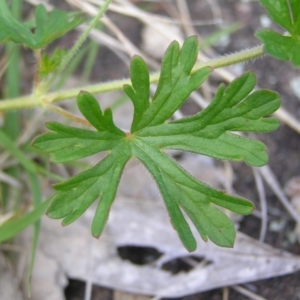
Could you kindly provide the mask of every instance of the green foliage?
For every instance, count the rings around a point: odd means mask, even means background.
[[[24,154],[22,150],[17,147],[11,137],[1,129],[0,130],[0,147],[5,149],[19,161],[20,165],[22,165],[26,171],[30,172],[31,173],[36,173],[37,169],[34,163]]]
[[[66,53],[66,50],[64,50],[57,48],[50,57],[48,54],[43,55],[41,63],[39,67],[39,73],[42,78],[45,77],[56,70],[60,64],[62,59]]]
[[[44,6],[39,4],[35,9],[36,28],[34,33],[26,26],[14,18],[11,14],[5,0],[0,0],[0,42],[12,41],[16,43],[20,43],[32,49],[39,49],[43,48],[56,39],[62,36],[85,21],[85,19],[79,16],[76,16],[70,21],[67,13],[63,11],[55,9],[48,14]]]
[[[95,237],[100,235],[108,218],[109,210],[114,200],[123,169],[130,158],[134,157],[140,160],[153,176],[165,202],[172,223],[185,247],[190,251],[196,250],[196,241],[185,218],[184,213],[190,218],[205,241],[209,239],[218,245],[232,248],[235,237],[235,228],[230,220],[216,205],[241,214],[249,214],[253,209],[253,204],[245,199],[229,195],[200,182],[188,173],[163,151],[167,149],[178,149],[207,155],[218,158],[244,162],[259,167],[267,162],[266,146],[258,141],[239,136],[230,131],[263,132],[275,130],[279,124],[276,119],[264,117],[275,111],[280,105],[279,96],[274,92],[264,90],[252,92],[256,82],[254,75],[249,72],[236,79],[226,88],[222,84],[211,104],[203,111],[176,121],[168,121],[173,114],[187,99],[192,91],[196,90],[210,76],[211,68],[203,68],[192,74],[191,71],[195,63],[198,51],[196,37],[186,39],[181,51],[177,42],[173,42],[169,47],[162,62],[161,74],[156,92],[150,102],[149,70],[142,58],[135,56],[132,60],[130,70],[132,85],[125,85],[124,90],[134,104],[134,114],[130,133],[124,132],[115,126],[110,108],[103,112],[94,97],[86,92],[81,92],[77,98],[79,110],[95,129],[94,131],[67,126],[56,122],[51,122],[46,125],[50,131],[36,138],[33,146],[50,153],[54,162],[61,163],[89,156],[107,150],[107,156],[93,167],[60,184],[55,185],[56,192],[47,213],[52,218],[62,218],[63,225],[70,224],[80,217],[93,202],[101,196],[92,224],[92,233]]]
[[[266,8],[267,12],[272,20],[282,27],[288,31],[288,35],[282,35],[278,33],[271,30],[261,30],[256,33],[257,38],[264,43],[266,53],[271,55],[278,59],[283,60],[288,60],[292,61],[293,65],[299,67],[300,65],[300,5],[299,0],[260,0],[261,4]]]
[[[11,239],[28,227],[38,221],[44,215],[51,200],[50,197],[49,199],[41,203],[37,206],[30,212],[18,219],[11,219],[6,222],[0,226],[0,243],[4,242]]]

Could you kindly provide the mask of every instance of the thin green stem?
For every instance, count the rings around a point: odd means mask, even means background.
[[[225,67],[239,63],[245,62],[250,60],[255,59],[265,54],[264,51],[263,45],[260,45],[255,47],[244,50],[225,56],[224,56],[214,59],[202,63],[196,64],[192,71],[193,72],[194,72],[204,67],[210,67],[214,69]]]
[[[20,46],[10,42],[6,46],[6,53],[9,58],[8,68],[7,69],[5,79],[7,88],[5,92],[5,96],[9,98],[14,97],[18,97],[20,94],[20,80],[21,82],[20,73]],[[15,140],[19,134],[20,128],[20,124],[19,113],[15,111],[10,111],[5,114],[3,129]],[[15,0],[17,1],[12,1],[11,6],[12,15],[17,19],[21,19],[22,5],[22,0]]]
[[[38,87],[38,86],[40,82],[40,73],[39,73],[42,61],[42,58],[41,49],[37,49],[33,52],[35,53],[36,61],[36,66],[34,82],[34,88]]]
[[[21,49],[19,45],[15,45],[13,42],[9,42],[6,46],[6,53],[8,58],[9,56],[9,61],[5,76],[5,82],[7,88],[5,92],[5,96],[9,98],[14,97],[19,97],[20,93],[21,80],[20,71],[20,61]],[[5,112],[4,119],[3,130],[14,140],[16,140],[20,132],[20,116],[18,111],[10,111]],[[3,207],[7,208],[12,207],[11,203],[15,203],[16,207],[20,199],[19,191],[15,189],[10,189],[10,186],[4,185],[0,196],[0,200],[3,199]],[[22,5],[22,0],[15,0],[17,1],[12,1],[11,6],[12,15],[17,19],[21,19]],[[13,177],[18,178],[19,174],[19,167],[17,166],[12,168],[7,169],[7,173]]]
[[[83,71],[82,79],[82,83],[86,85],[91,74],[96,61],[99,49],[99,44],[96,42],[92,40],[91,40],[89,44],[88,54]]]
[[[50,93],[42,96],[39,98],[32,96],[23,97],[10,100],[6,100],[0,101],[0,111],[15,109],[29,108],[34,107],[47,105],[56,102],[76,97],[81,90],[84,90],[93,94],[98,94],[107,92],[111,91],[122,90],[124,84],[130,84],[132,80],[128,79],[121,80],[103,83],[98,84],[64,91]],[[264,55],[263,46],[262,45],[249,49],[223,57],[216,58],[205,62],[197,63],[191,72],[195,72],[200,69],[204,67],[210,67],[214,69],[220,68],[254,59]],[[159,73],[155,73],[150,76],[150,83],[154,83],[158,82],[159,77]]]
[[[71,60],[89,35],[90,32],[95,26],[99,20],[104,14],[107,10],[112,0],[106,0],[105,2],[97,14],[92,20],[88,26],[80,37],[77,41],[73,47],[63,59],[60,65],[48,84],[49,87],[54,81],[57,77],[57,75],[62,73]]]
[[[91,127],[92,125],[86,120],[76,116],[65,110],[60,107],[53,105],[50,104],[46,106],[46,108],[47,110],[52,111],[63,116],[65,118],[74,122],[81,124],[85,126],[87,126]]]
[[[39,102],[37,101],[35,96],[33,95],[27,95],[29,96],[20,97],[12,99],[2,100],[0,102],[0,111],[4,111],[20,109],[27,108],[31,108],[40,106]]]
[[[62,89],[62,88],[65,84],[68,78],[70,78],[72,74],[76,71],[77,68],[87,55],[88,49],[88,45],[84,45],[77,53],[75,57],[73,58],[65,69],[60,75],[59,81],[57,81],[55,85],[53,87],[53,91],[58,91]]]

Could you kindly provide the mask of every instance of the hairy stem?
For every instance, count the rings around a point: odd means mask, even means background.
[[[131,83],[130,79],[122,79],[124,80],[113,81],[69,90],[49,93],[40,97],[32,96],[28,96],[7,100],[0,101],[0,111],[15,109],[19,109],[36,107],[38,106],[42,107],[55,102],[77,97],[75,96],[82,90],[89,92],[93,94],[98,94],[118,90],[122,90],[124,84],[129,84]],[[197,63],[193,69],[192,73],[204,67],[208,66],[214,69],[224,67],[238,63],[244,62],[264,55],[263,46],[262,45],[249,49],[223,57],[216,58],[205,62]],[[159,77],[159,73],[155,73],[150,76],[150,82],[154,83],[158,82]]]
[[[37,49],[33,52],[35,52],[36,62],[36,66],[34,82],[34,88],[38,87],[38,86],[40,82],[40,76],[39,71],[41,66],[42,60],[42,58],[41,49]]]
[[[76,116],[65,110],[60,107],[53,105],[50,104],[45,107],[45,108],[50,111],[52,111],[56,113],[61,115],[67,119],[80,124],[86,126],[92,127],[92,125],[86,120]]]
[[[104,14],[108,8],[112,0],[106,0],[105,2],[97,14],[92,20],[88,26],[72,48],[63,59],[57,70],[50,80],[47,84],[50,88],[50,85],[54,82],[57,77],[57,75],[62,73],[71,60],[75,55],[86,39],[89,35],[90,32],[95,26],[99,20]]]

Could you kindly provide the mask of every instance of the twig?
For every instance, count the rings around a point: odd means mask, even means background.
[[[232,288],[243,295],[247,296],[248,297],[252,300],[267,300],[267,299],[260,296],[245,288],[239,285],[234,285],[236,286],[231,286],[231,288]]]
[[[95,26],[99,20],[99,18],[103,17],[104,14],[107,10],[112,0],[105,0],[102,6],[97,13],[85,30],[71,49],[62,60],[57,70],[48,83],[49,86],[55,81],[57,74],[61,74],[62,72],[71,60],[75,55],[78,50],[82,45],[89,35],[90,32]]]
[[[9,63],[9,58],[7,56],[3,56],[0,60],[0,81],[2,77],[4,73],[5,73]]]
[[[224,23],[223,22],[222,12],[218,1],[212,0],[207,0],[207,3],[210,7],[212,12],[213,18],[213,19],[218,20],[219,20],[220,23]]]
[[[143,57],[147,62],[152,68],[157,69],[159,68],[159,64],[154,60],[149,57],[143,52],[138,49],[122,32],[119,28],[112,23],[108,17],[104,17],[102,20],[103,24],[105,24],[116,36],[123,46],[124,50],[125,50],[129,57],[131,57],[134,55],[139,55]]]
[[[92,127],[92,126],[87,120],[76,116],[63,109],[60,107],[54,105],[50,105],[50,104],[45,107],[47,110],[52,111],[58,114],[59,114],[65,118],[72,121],[85,126]]]
[[[177,6],[180,14],[181,24],[185,31],[187,36],[195,35],[196,32],[192,25],[192,21],[191,18],[187,4],[185,0],[177,0]]]
[[[222,300],[229,300],[229,288],[227,287],[223,287],[222,290]]]
[[[259,240],[261,242],[263,242],[265,239],[266,234],[267,230],[267,223],[268,219],[267,212],[267,205],[265,191],[262,179],[260,174],[257,168],[252,168],[253,173],[259,197],[261,209],[261,224]]]
[[[300,122],[290,113],[286,110],[285,109],[284,107],[281,107],[273,114],[277,117],[283,122],[291,128],[295,130],[296,132],[300,134]]]
[[[281,202],[286,209],[297,223],[300,224],[300,217],[288,200],[280,186],[277,179],[272,171],[269,166],[264,166],[259,169],[259,171],[264,179],[268,184],[271,189]]]

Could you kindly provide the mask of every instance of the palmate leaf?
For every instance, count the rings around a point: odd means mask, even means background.
[[[176,121],[168,121],[171,116],[186,100],[192,91],[196,90],[208,77],[211,72],[210,68],[203,68],[191,74],[197,55],[197,38],[191,37],[186,40],[181,50],[177,42],[173,42],[169,47],[162,62],[161,74],[156,92],[150,102],[149,72],[143,59],[137,56],[132,59],[130,70],[132,85],[124,85],[124,90],[133,102],[134,114],[130,133],[126,133],[117,128],[113,122],[111,110],[107,110],[103,112],[94,97],[86,92],[81,92],[77,99],[78,107],[87,120],[95,127],[95,131],[76,128],[53,122],[46,124],[51,131],[36,138],[34,142],[35,146],[50,153],[54,162],[64,162],[88,156],[101,151],[108,151],[108,155],[95,166],[54,187],[56,192],[48,211],[49,216],[55,218],[63,218],[63,224],[69,224],[77,219],[96,199],[100,199],[92,226],[92,233],[95,237],[100,235],[107,220],[109,209],[114,199],[123,169],[130,158],[134,157],[141,161],[153,176],[161,193],[169,213],[170,219],[182,242],[189,251],[195,250],[196,242],[185,216],[189,217],[205,241],[209,239],[218,245],[225,247],[232,247],[235,239],[235,228],[229,218],[215,206],[219,206],[241,214],[250,214],[254,207],[250,201],[236,196],[232,196],[198,181],[169,156],[164,153],[164,149],[178,149],[207,155],[218,158],[244,162],[259,167],[267,162],[266,146],[261,142],[236,135],[232,131],[257,132],[265,132],[277,129],[278,123],[276,119],[264,117],[275,111],[281,105],[278,94],[265,90],[252,92],[256,82],[254,75],[249,72],[238,78],[227,87],[221,85],[211,104],[204,110],[196,115],[185,117]]]
[[[13,17],[10,12],[7,5],[6,0],[0,0],[0,42],[11,41],[22,44],[32,49],[38,49],[43,48],[56,39],[64,35],[71,30],[86,21],[84,17],[77,16],[70,20],[66,12],[56,9],[53,10],[48,14],[44,6],[40,5],[36,6],[35,11],[36,26],[35,33],[32,33],[30,29]]]
[[[271,19],[286,30],[287,30],[289,34],[288,36],[280,34],[271,30],[261,30],[256,33],[257,38],[264,43],[265,52],[276,58],[282,60],[290,60],[294,66],[300,67],[300,5],[299,0],[260,0],[260,3],[266,8],[267,12]]]

